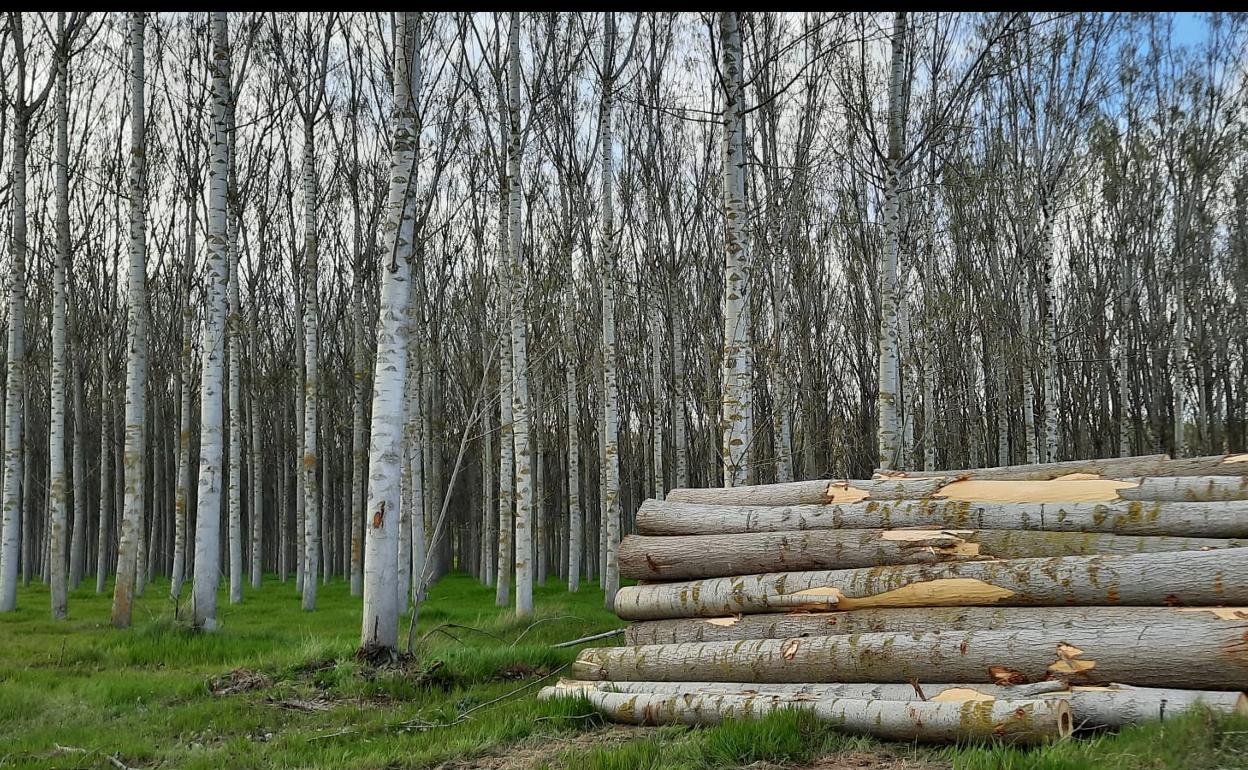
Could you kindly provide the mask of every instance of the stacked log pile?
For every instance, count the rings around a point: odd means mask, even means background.
[[[584,696],[609,718],[626,723],[706,724],[789,708],[805,709],[844,729],[892,739],[931,741],[1003,740],[1027,744],[1069,735],[1073,729],[1115,727],[1171,716],[1199,704],[1221,712],[1248,712],[1248,532],[1248,454],[1174,460],[1161,455],[944,472],[882,475],[862,481],[816,481],[717,489],[677,489],[665,500],[647,500],[637,515],[638,534],[624,539],[619,554],[621,575],[641,582],[618,591],[614,610],[632,624],[626,631],[627,646],[584,649],[573,666],[573,677],[543,691],[543,697]]]

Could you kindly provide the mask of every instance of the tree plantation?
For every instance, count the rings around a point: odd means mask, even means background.
[[[1047,744],[1087,725],[1119,728],[1192,708],[1193,735],[1244,715],[1241,621],[1180,612],[1245,604],[1248,516],[1248,23],[1242,15],[1061,12],[7,12],[0,26],[0,365],[0,648],[14,651],[0,672],[0,754],[63,766],[198,766],[166,747],[194,742],[182,733],[155,734],[136,751],[68,746],[20,727],[49,687],[26,669],[86,665],[94,654],[173,633],[150,661],[185,671],[199,698],[278,698],[293,747],[203,755],[204,766],[412,766],[489,753],[544,728],[573,737],[615,722],[719,725],[666,749],[673,765],[600,748],[601,767],[729,767],[712,748],[757,718],[805,736],[802,751],[735,755],[733,762],[814,760],[816,724],[885,739]],[[419,760],[384,742],[352,752],[369,716],[324,736],[296,733],[344,704],[242,691],[316,677],[319,699],[348,698],[289,648],[299,633],[338,673],[367,666],[370,697],[439,705],[437,718],[412,710],[396,724],[430,742]],[[468,750],[445,737],[512,698],[515,724]],[[1083,649],[1165,657],[1177,637],[1199,659],[1162,671],[1104,656],[1092,678]],[[984,676],[1018,648],[1027,682]],[[990,754],[922,757],[936,766],[993,767]],[[959,657],[961,669],[936,679],[925,655]],[[233,668],[235,679],[202,692],[205,676]],[[591,637],[629,646],[576,650]],[[507,693],[485,682],[529,678]],[[553,753],[530,765],[564,767]]]

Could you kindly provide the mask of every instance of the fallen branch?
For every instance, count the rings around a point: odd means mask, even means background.
[[[536,620],[527,626],[515,640],[510,643],[509,647],[514,647],[535,627],[543,623],[558,620],[568,619],[581,620],[578,616],[565,615],[561,616],[555,616]]]
[[[625,629],[620,628],[568,641],[558,643],[553,645],[554,648],[563,648],[575,646],[584,643],[607,638],[624,633]]]

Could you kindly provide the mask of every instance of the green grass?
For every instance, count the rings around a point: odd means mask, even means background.
[[[355,660],[360,607],[341,580],[321,589],[317,612],[302,613],[293,585],[270,578],[240,606],[229,606],[221,593],[220,632],[196,635],[174,620],[166,583],[155,583],[136,604],[134,628],[120,632],[107,625],[111,593],[97,597],[89,585],[71,594],[69,621],[49,620],[47,590],[38,584],[19,590],[19,611],[0,617],[0,768],[111,768],[110,755],[135,768],[299,768],[542,767],[551,770],[699,770],[805,764],[825,756],[857,751],[960,770],[1202,770],[1210,768],[1248,768],[1248,721],[1199,713],[1166,722],[1028,751],[1000,747],[931,749],[842,735],[802,713],[783,712],[757,722],[730,722],[709,729],[606,727],[584,701],[538,702],[535,691],[575,657],[576,649],[555,650],[550,644],[622,625],[602,608],[602,594],[595,587],[568,595],[555,580],[536,590],[536,617],[522,622],[493,606],[493,591],[465,576],[452,574],[433,586],[414,635],[426,637],[413,661],[381,669]],[[213,695],[208,681],[241,667],[265,676],[264,686],[232,695]]]

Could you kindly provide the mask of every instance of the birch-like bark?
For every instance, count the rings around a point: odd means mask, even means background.
[[[580,501],[580,437],[579,432],[580,414],[578,373],[572,349],[568,350],[569,359],[566,369],[566,408],[569,440],[567,490],[569,512],[568,535],[568,560],[567,569],[568,591],[575,592],[579,591],[580,567],[582,557],[584,524]],[[569,280],[569,308],[575,307],[575,297],[574,284]],[[566,331],[568,339],[572,339],[574,331],[571,323]]]
[[[318,289],[319,278],[318,189],[315,162],[315,138],[313,117],[310,112],[304,121],[302,172],[305,215],[304,228],[304,252],[302,260],[304,352],[305,370],[304,387],[303,454],[301,460],[304,501],[304,575],[301,606],[306,611],[315,610],[321,544],[318,475],[319,324]],[[397,503],[393,513],[397,516]]]
[[[511,317],[513,310],[508,241],[508,180],[505,173],[500,173],[499,218],[499,259],[498,272],[502,306],[500,335],[503,353],[500,357],[499,391],[500,413],[499,505],[499,530],[497,564],[496,605],[503,608],[509,604],[511,576],[513,561],[514,449],[513,428],[513,371],[511,351]],[[507,125],[503,120],[503,131]]]
[[[652,496],[657,499],[662,499],[666,489],[664,474],[664,433],[665,411],[664,399],[665,393],[662,360],[663,356],[662,316],[660,310],[658,297],[656,296],[650,309],[651,366],[652,422],[653,487]]]
[[[68,130],[68,46],[62,42],[56,53],[55,137],[56,149],[56,176],[55,205],[56,251],[53,274],[51,401],[49,431],[49,453],[50,585],[51,614],[54,619],[64,619],[67,614],[67,577],[64,556],[67,509],[67,483],[65,460],[66,379],[68,372],[66,340],[66,275],[69,267]],[[57,39],[64,42],[65,13],[57,13]],[[75,516],[75,529],[77,533],[80,516]]]
[[[70,551],[70,563],[69,590],[77,589],[85,573],[87,543],[88,505],[87,498],[86,443],[87,439],[86,420],[83,405],[83,389],[81,367],[75,364],[72,354],[68,355],[73,392],[74,441],[72,451],[72,465],[74,504],[74,518]]]
[[[1056,329],[1056,292],[1054,232],[1056,222],[1055,213],[1051,210],[1052,204],[1047,198],[1042,201],[1043,229],[1040,246],[1043,263],[1044,293],[1044,321],[1043,336],[1044,365],[1043,374],[1044,396],[1044,421],[1045,462],[1057,461],[1058,444],[1057,334]]]
[[[238,242],[238,205],[234,103],[232,93],[227,105],[226,120],[228,166],[227,199],[227,262],[228,266],[227,295],[228,307],[227,328],[229,440],[227,492],[229,569],[229,603],[241,604],[243,596],[243,532],[242,528],[243,468],[243,435],[245,430],[241,402],[242,336],[238,270],[239,255]]]
[[[599,138],[601,157],[601,177],[600,248],[602,276],[603,436],[603,462],[604,466],[602,514],[604,521],[603,587],[606,609],[612,609],[620,581],[617,554],[621,533],[617,364],[615,317],[615,293],[617,248],[614,205],[614,156],[613,113],[616,27],[614,12],[605,12],[604,27]]]
[[[129,224],[130,254],[127,287],[127,322],[128,342],[124,461],[125,495],[119,542],[117,571],[111,617],[114,626],[120,628],[130,626],[143,532],[145,462],[147,338],[146,253],[145,235],[146,217],[145,180],[144,53],[146,15],[141,12],[132,15],[130,34],[131,60],[130,75],[131,143],[129,169],[130,220]]]
[[[408,400],[410,406],[420,405],[412,416],[412,440],[409,457],[412,497],[411,514],[409,523],[411,547],[410,568],[411,574],[418,578],[411,583],[412,601],[418,606],[423,599],[424,583],[427,573],[428,548],[426,534],[426,509],[428,505],[425,490],[425,459],[426,423],[429,413],[429,379],[423,376],[423,366],[426,359],[425,345],[416,345],[414,357],[409,345],[409,365],[414,371],[414,389]]]
[[[1118,298],[1115,306],[1117,362],[1117,378],[1119,409],[1118,422],[1119,446],[1119,455],[1123,457],[1131,456],[1131,444],[1132,424],[1130,414],[1130,374],[1129,369],[1130,359],[1128,334],[1130,327],[1128,320],[1128,309],[1130,302],[1131,275],[1126,253],[1119,256]]]
[[[263,570],[263,525],[264,521],[263,508],[264,468],[261,457],[261,419],[259,413],[260,401],[255,392],[256,386],[253,380],[248,411],[250,417],[251,437],[250,472],[252,501],[250,512],[250,581],[253,588],[257,589],[261,586]],[[252,317],[252,361],[257,362],[259,353],[258,334],[253,304]],[[257,377],[253,369],[252,378]]]
[[[684,353],[684,331],[682,323],[673,323],[672,357],[673,363],[672,408],[672,417],[674,441],[676,486],[684,489],[690,485],[688,435],[685,416],[685,376]]]
[[[186,250],[181,292],[181,341],[179,387],[180,397],[177,469],[174,514],[174,549],[171,576],[170,596],[176,603],[180,597],[185,574],[186,544],[189,510],[191,447],[191,410],[192,406],[191,385],[194,374],[192,355],[192,340],[194,313],[191,304],[191,290],[197,246],[198,222],[197,196],[192,195],[187,198],[187,215]]]
[[[112,462],[110,458],[112,414],[109,394],[109,370],[107,352],[107,345],[100,345],[100,441],[99,464],[100,487],[99,502],[99,519],[97,531],[96,570],[96,594],[104,593],[109,561],[108,555],[111,525],[111,512],[113,508],[113,483]]]
[[[400,508],[400,477],[403,458],[404,391],[408,353],[408,309],[415,230],[414,185],[417,122],[415,118],[419,42],[416,13],[406,11],[396,16],[391,173],[384,237],[389,248],[382,269],[381,305],[378,323],[377,363],[374,369],[373,408],[370,436],[367,523],[365,532],[364,595],[361,646],[397,651],[400,598],[397,585]]]
[[[352,400],[351,496],[347,512],[350,522],[350,588],[352,597],[363,595],[363,557],[366,502],[363,496],[366,488],[365,471],[368,452],[365,418],[365,401],[368,397],[365,380],[368,370],[364,331],[363,260],[360,254],[360,214],[354,216],[355,261],[352,283],[352,300],[354,307],[352,318],[353,383]]]
[[[508,101],[509,112],[508,169],[509,242],[512,302],[511,323],[511,351],[515,371],[512,397],[513,425],[513,438],[515,449],[515,552],[516,616],[528,616],[533,611],[532,528],[533,496],[532,461],[529,443],[529,396],[527,354],[527,310],[525,273],[523,268],[520,172],[520,80],[519,11],[510,13]]]
[[[209,631],[216,629],[216,596],[220,575],[220,543],[221,481],[223,442],[222,388],[227,311],[228,257],[227,207],[228,179],[227,113],[229,98],[229,57],[227,17],[224,12],[214,12],[212,19],[213,50],[212,67],[212,135],[209,171],[209,209],[207,245],[209,280],[201,374],[200,463],[198,486],[193,591],[193,623],[198,628]]]
[[[1188,452],[1184,424],[1186,408],[1186,400],[1184,371],[1186,363],[1186,307],[1182,275],[1176,281],[1173,333],[1171,341],[1171,354],[1173,401],[1173,452],[1175,457],[1184,457]]]
[[[744,91],[742,81],[743,58],[739,12],[721,12],[720,25],[725,94],[723,148],[723,197],[725,221],[725,250],[723,306],[724,331],[721,364],[721,453],[725,486],[730,487],[746,483],[750,448],[750,418],[752,406],[752,368],[749,349],[750,325],[748,298],[748,273],[750,257],[746,219],[744,178],[746,161],[744,138]]]
[[[898,263],[900,248],[900,194],[899,165],[903,149],[905,53],[908,17],[904,11],[894,14],[889,90],[888,145],[885,167],[884,214],[885,240],[880,268],[880,324],[877,339],[878,350],[877,437],[878,450],[877,467],[882,470],[893,469],[900,466],[900,452],[898,330]]]

